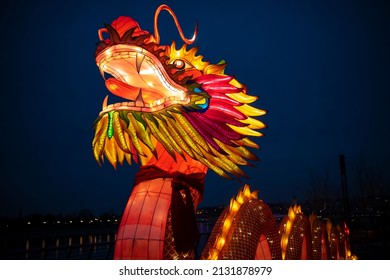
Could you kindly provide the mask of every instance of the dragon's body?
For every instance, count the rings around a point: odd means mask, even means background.
[[[198,237],[195,216],[195,210],[203,195],[204,178],[209,168],[221,176],[229,179],[247,176],[238,166],[250,165],[250,161],[258,159],[250,150],[259,146],[248,137],[262,135],[258,130],[266,127],[262,122],[254,118],[265,114],[264,110],[249,106],[258,98],[247,94],[246,87],[231,76],[224,73],[225,63],[213,64],[203,61],[203,57],[197,54],[197,48],[186,49],[195,40],[197,28],[192,39],[185,38],[175,15],[168,6],[162,5],[156,10],[154,35],[141,29],[136,21],[128,17],[120,17],[98,31],[99,41],[95,54],[96,62],[110,92],[123,98],[124,102],[108,105],[108,96],[104,100],[102,110],[94,125],[95,135],[92,145],[95,158],[100,163],[105,157],[114,167],[123,161],[140,163],[141,167],[135,178],[134,187],[121,220],[115,248],[115,259],[194,259],[194,251]],[[300,257],[305,258],[312,256],[311,250],[301,254],[302,248],[311,249],[310,222],[299,213],[294,213],[295,220],[291,220],[292,214],[278,227],[268,206],[245,186],[219,218],[202,255],[202,259],[250,259],[259,258],[284,259]],[[173,41],[171,46],[161,46],[157,25],[158,15],[164,9],[172,15],[182,39],[186,44],[178,49]],[[296,230],[298,223],[308,228],[301,232],[304,238],[292,240],[290,232]],[[286,244],[295,244],[296,248],[287,250]],[[295,252],[294,256],[287,252]]]

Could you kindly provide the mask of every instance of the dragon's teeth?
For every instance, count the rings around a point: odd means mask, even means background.
[[[105,80],[105,73],[103,69],[103,67],[100,67],[99,69],[100,73],[104,80]]]
[[[136,65],[137,71],[139,74],[141,66],[143,61],[145,57],[144,55],[137,53],[136,56]]]
[[[107,106],[108,99],[108,95],[107,94],[103,101],[102,108],[103,111]]]
[[[137,98],[136,96],[135,105],[138,107],[144,107],[144,103],[142,95],[142,89],[139,89],[139,92]]]

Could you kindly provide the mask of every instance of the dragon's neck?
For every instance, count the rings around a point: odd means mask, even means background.
[[[198,236],[195,215],[196,208],[201,200],[203,193],[204,178],[207,170],[203,165],[189,159],[184,160],[177,158],[175,162],[171,156],[164,153],[160,153],[157,160],[152,156],[146,164],[141,167],[135,178],[134,186],[121,220],[115,250],[115,259],[193,259]]]

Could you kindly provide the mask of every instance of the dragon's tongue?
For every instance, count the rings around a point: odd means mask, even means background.
[[[139,94],[139,89],[137,88],[122,82],[121,81],[114,78],[110,78],[106,80],[105,84],[108,90],[113,94],[120,97],[130,100],[136,100]]]

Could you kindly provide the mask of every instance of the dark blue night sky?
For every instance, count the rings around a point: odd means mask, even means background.
[[[201,206],[214,206],[226,204],[243,183],[250,183],[253,189],[259,190],[259,197],[269,203],[288,201],[295,195],[299,202],[308,199],[310,170],[319,177],[329,174],[333,195],[338,198],[340,181],[338,167],[338,154],[345,154],[349,173],[361,153],[383,173],[385,182],[389,183],[390,157],[389,147],[390,139],[390,6],[388,1],[311,1],[307,0],[251,1],[115,1],[27,1],[8,1],[0,10],[1,34],[1,146],[0,216],[37,213],[69,214],[87,208],[97,214],[107,211],[122,212],[131,190],[134,175],[138,167],[125,165],[115,170],[107,163],[100,167],[94,160],[91,148],[93,133],[92,125],[100,110],[103,99],[108,93],[94,61],[95,44],[98,40],[97,30],[121,15],[132,16],[142,28],[153,32],[153,18],[155,9],[162,3],[170,5],[177,15],[185,33],[191,36],[196,20],[199,25],[199,34],[195,43],[206,60],[216,63],[223,59],[227,61],[226,73],[235,75],[238,80],[246,85],[250,94],[259,96],[256,106],[269,111],[262,119],[269,127],[263,131],[265,136],[255,140],[261,147],[257,154],[261,160],[255,166],[244,169],[252,179],[240,182],[228,181],[209,172],[206,181],[205,197]],[[164,12],[160,15],[159,22],[162,44],[170,44],[172,40],[182,44],[171,18]]]

